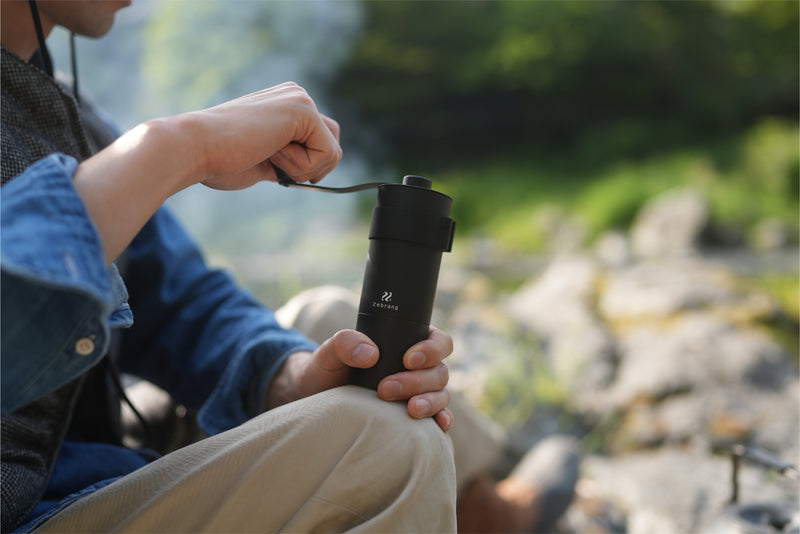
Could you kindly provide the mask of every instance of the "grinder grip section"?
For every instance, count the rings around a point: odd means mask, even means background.
[[[412,176],[404,178],[404,185],[382,185],[378,192],[378,201],[373,213],[370,231],[370,245],[363,283],[356,329],[370,337],[379,347],[379,362],[370,369],[350,369],[350,383],[374,389],[384,377],[405,370],[402,357],[410,347],[428,336],[442,253],[451,249],[455,224],[449,217],[452,198],[430,189],[430,181],[425,178]]]
[[[428,338],[429,325],[394,319],[387,319],[380,315],[358,314],[356,329],[360,332],[364,333],[378,345],[380,352],[378,362],[369,369],[350,369],[350,383],[372,389],[376,389],[381,380],[386,376],[404,371],[403,357],[407,349],[416,343]]]

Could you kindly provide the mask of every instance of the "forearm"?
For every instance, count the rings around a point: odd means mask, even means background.
[[[200,180],[202,173],[202,160],[193,141],[198,127],[191,119],[191,114],[146,122],[136,127],[99,153],[79,165],[74,176],[74,187],[81,198],[102,239],[106,262],[110,263],[123,251],[145,223],[170,196]]]

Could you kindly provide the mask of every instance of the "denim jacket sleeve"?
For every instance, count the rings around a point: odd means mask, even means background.
[[[205,432],[212,434],[236,426],[260,412],[270,382],[288,355],[301,350],[314,350],[317,346],[295,331],[282,328],[271,313],[223,271],[209,268],[195,243],[167,208],[161,208],[134,240],[128,250],[128,261],[125,276],[136,321],[133,327],[123,334],[121,370],[146,378],[166,390],[179,402],[198,411],[198,421]]]
[[[130,325],[130,311],[125,303],[127,295],[115,267],[106,267],[99,236],[71,182],[77,163],[72,157],[54,154],[32,165],[3,188],[0,197],[0,346],[2,414],[9,413],[70,381],[99,361],[108,349],[110,327]]]

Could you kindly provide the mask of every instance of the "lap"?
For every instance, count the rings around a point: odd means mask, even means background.
[[[363,528],[373,530],[448,530],[454,527],[455,481],[451,442],[432,420],[413,420],[407,415],[404,404],[380,401],[373,391],[349,386],[331,390],[265,413],[240,426],[175,451],[71,505],[42,526],[41,532],[97,531],[141,531],[199,532],[343,530]],[[430,512],[420,514],[417,507],[427,508]],[[418,487],[420,491],[406,491],[409,486]]]

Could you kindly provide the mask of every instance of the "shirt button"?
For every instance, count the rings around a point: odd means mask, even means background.
[[[75,345],[75,351],[78,355],[83,356],[87,356],[93,353],[95,349],[95,345],[93,340],[87,337],[78,339]]]

